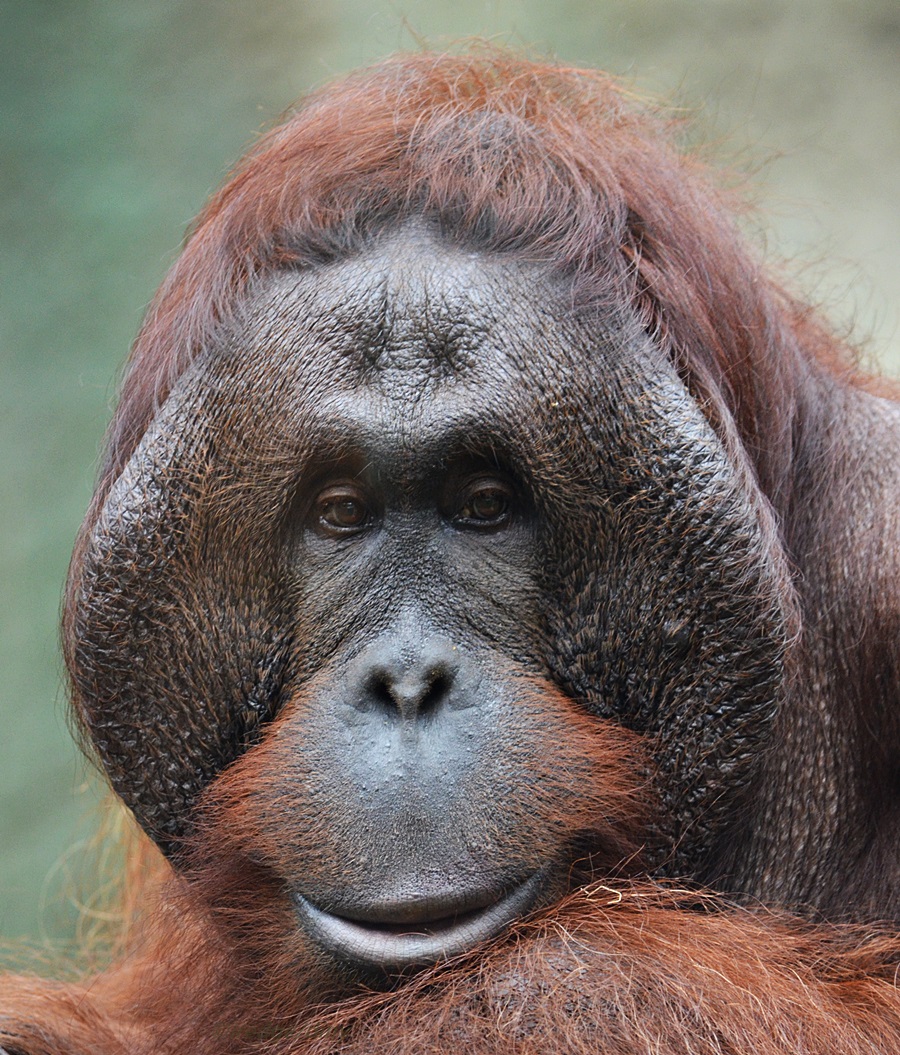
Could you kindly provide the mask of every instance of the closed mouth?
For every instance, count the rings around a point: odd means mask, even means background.
[[[310,937],[320,946],[343,960],[362,966],[393,969],[431,964],[463,952],[478,943],[494,936],[530,909],[536,901],[541,883],[541,873],[536,873],[510,891],[497,895],[474,895],[457,903],[452,913],[443,915],[433,909],[431,918],[409,901],[380,907],[377,913],[367,912],[364,918],[355,918],[326,911],[299,894],[293,895],[301,921]]]

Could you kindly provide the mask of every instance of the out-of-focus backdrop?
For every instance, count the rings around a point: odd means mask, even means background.
[[[253,0],[0,0],[0,652],[0,942],[66,937],[75,918],[69,875],[81,839],[91,837],[98,794],[78,762],[66,728],[57,633],[59,599],[71,544],[89,497],[99,444],[115,393],[114,378],[147,303],[179,246],[184,228],[243,148],[303,91],[396,50],[447,46],[472,35],[623,75],[642,91],[665,94],[695,112],[699,135],[718,146],[726,164],[748,170],[764,163],[754,176],[770,254],[795,260],[799,285],[856,334],[891,373],[900,373],[900,7],[897,0]]]

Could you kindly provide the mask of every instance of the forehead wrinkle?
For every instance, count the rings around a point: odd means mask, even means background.
[[[282,277],[278,284],[289,281],[298,313],[312,314],[321,343],[337,350],[365,384],[402,385],[407,375],[418,375],[416,388],[469,373],[503,319],[508,317],[510,288],[524,285],[516,263],[454,248],[420,231],[402,232],[357,256]]]
[[[419,232],[398,232],[386,241],[349,258],[308,269],[286,271],[269,278],[256,297],[251,314],[266,331],[260,350],[268,359],[280,360],[309,394],[325,390],[351,392],[362,389],[396,400],[401,418],[406,419],[414,406],[430,397],[453,398],[456,384],[468,389],[486,386],[499,390],[534,386],[538,392],[564,385],[569,369],[565,343],[556,339],[559,324],[569,325],[559,289],[548,283],[544,267],[511,258],[462,250]],[[555,384],[549,374],[560,375]]]
[[[442,380],[463,376],[472,369],[495,321],[489,298],[477,296],[489,282],[486,275],[458,275],[454,266],[442,267],[444,260],[431,256],[413,255],[411,260],[397,254],[377,277],[372,290],[372,317],[375,321],[374,339],[362,333],[356,351],[362,370],[373,378],[381,388],[406,390],[405,398],[415,399],[418,392],[432,388]]]

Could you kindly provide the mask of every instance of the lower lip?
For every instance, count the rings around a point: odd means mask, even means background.
[[[442,920],[400,926],[387,922],[382,927],[375,923],[356,921],[324,911],[299,894],[295,894],[295,902],[301,921],[310,937],[320,946],[343,960],[363,966],[393,969],[431,964],[463,952],[480,942],[495,936],[513,921],[528,912],[537,899],[541,881],[540,873],[536,873],[498,901],[472,912]]]

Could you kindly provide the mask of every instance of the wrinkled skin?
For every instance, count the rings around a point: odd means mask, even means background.
[[[653,775],[663,803],[644,845],[659,867],[681,874],[716,853],[778,707],[788,615],[777,591],[781,557],[765,545],[765,517],[739,453],[726,450],[672,369],[623,318],[601,329],[568,306],[566,284],[537,266],[450,248],[423,225],[413,225],[358,256],[316,271],[277,274],[259,289],[225,339],[186,373],[110,493],[90,541],[81,588],[79,659],[87,722],[117,791],[163,848],[190,867],[193,809],[218,772],[245,752],[256,828],[243,850],[282,881],[300,933],[339,965],[397,969],[462,951],[537,905],[557,899],[601,847],[592,813],[603,776],[577,748],[572,715],[608,718],[652,737]]]

